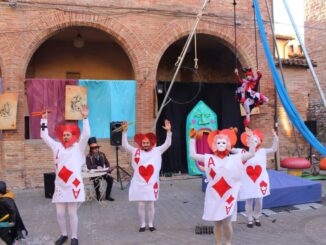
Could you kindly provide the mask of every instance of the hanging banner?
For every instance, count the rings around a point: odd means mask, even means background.
[[[18,95],[17,93],[5,93],[0,95],[0,130],[11,130],[16,129],[17,115]]]
[[[79,80],[79,85],[87,87],[87,94],[89,110],[89,116],[88,116],[91,128],[91,135],[100,138],[110,138],[110,122],[117,121],[129,121],[128,133],[128,137],[133,137],[136,129],[136,80]],[[82,128],[82,123],[79,121],[79,127]]]
[[[67,85],[66,88],[65,110],[65,120],[81,120],[83,119],[81,113],[82,105],[87,105],[87,89],[86,87],[70,85]]]

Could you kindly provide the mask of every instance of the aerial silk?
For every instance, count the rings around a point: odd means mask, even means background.
[[[267,60],[270,69],[272,73],[274,79],[274,83],[279,96],[285,110],[288,116],[292,123],[312,147],[313,147],[324,156],[326,156],[326,149],[316,138],[305,125],[303,120],[300,118],[299,114],[293,104],[289,97],[281,79],[276,68],[273,57],[271,53],[267,39],[265,33],[264,25],[262,19],[259,5],[258,0],[254,0],[254,5],[255,13],[257,18],[257,22],[261,39]]]

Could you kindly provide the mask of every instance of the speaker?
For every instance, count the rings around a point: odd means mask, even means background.
[[[317,124],[316,120],[308,120],[310,121],[305,121],[305,124],[309,129],[314,136],[317,136]]]
[[[44,184],[45,198],[52,198],[53,194],[54,194],[55,186],[55,173],[53,172],[49,173],[44,173]]]
[[[110,144],[113,146],[121,146],[122,142],[122,130],[117,131],[119,132],[113,131],[116,129],[120,127],[121,127],[122,123],[121,121],[110,122]]]

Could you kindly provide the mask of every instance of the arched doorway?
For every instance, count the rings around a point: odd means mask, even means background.
[[[235,64],[235,55],[231,49],[232,45],[217,37],[205,34],[197,34],[197,47],[194,46],[194,42],[191,43],[190,49],[187,53],[181,69],[177,77],[176,82],[171,92],[171,100],[164,108],[157,125],[157,133],[160,144],[165,138],[165,133],[159,128],[165,118],[169,119],[173,126],[173,145],[167,154],[164,156],[162,168],[163,172],[187,172],[187,157],[186,132],[187,116],[197,104],[199,101],[203,101],[209,108],[217,114],[217,128],[221,128],[236,127],[242,129],[242,123],[239,105],[235,98],[235,92],[237,85],[237,80],[234,74]],[[187,37],[183,37],[168,47],[160,61],[157,72],[157,89],[158,107],[160,107],[169,83],[172,78],[176,62],[185,42]],[[194,60],[197,49],[198,69],[194,69],[195,62]],[[242,67],[238,59],[237,61],[239,71]]]
[[[34,84],[44,81],[48,82],[58,82],[68,84],[80,84],[81,81],[89,80],[83,83],[83,87],[86,83],[90,84],[94,81],[93,85],[106,81],[133,81],[135,76],[132,64],[128,55],[115,39],[114,37],[103,31],[92,27],[72,26],[57,31],[49,38],[39,46],[32,56],[26,70],[26,84],[27,96],[33,93],[28,93],[28,85],[32,79]],[[25,139],[39,138],[30,132],[33,128],[30,116],[30,103],[31,99],[26,98],[25,109]],[[45,95],[43,99],[40,103],[49,104],[48,100]],[[99,101],[98,105],[105,104],[111,104],[108,102]],[[64,86],[61,87],[60,93],[64,93]],[[110,96],[102,96],[107,98]]]
[[[134,79],[134,72],[130,60],[125,52],[115,39],[103,31],[89,27],[69,27],[58,32],[43,43],[36,51],[33,55],[29,63],[26,73],[26,78],[67,78],[90,79],[112,79],[121,80]]]

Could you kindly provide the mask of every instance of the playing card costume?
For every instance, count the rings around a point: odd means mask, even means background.
[[[217,139],[215,138],[219,135],[224,136],[231,140],[231,147],[236,143],[236,136],[233,130],[227,129],[224,130],[211,132],[208,137],[208,143],[210,147],[215,154],[204,154],[204,167],[208,182],[205,197],[203,220],[214,221],[222,220],[232,215],[236,209],[237,199],[241,183],[241,178],[243,165],[241,159],[241,155],[239,154],[230,155],[227,149],[223,152],[221,152],[216,149],[214,145]],[[192,138],[190,142],[191,146],[191,156],[195,151],[195,140]]]
[[[138,144],[139,148],[134,147],[130,145],[127,140],[127,134],[124,132],[122,136],[122,145],[128,152],[132,154],[131,164],[134,171],[129,190],[129,201],[157,201],[159,196],[159,175],[161,167],[162,158],[162,154],[168,149],[171,144],[172,133],[167,131],[167,136],[164,144],[160,146],[156,146],[156,136],[152,133],[144,134],[136,134],[134,138],[135,142]],[[141,142],[144,138],[148,138],[151,144],[151,148],[149,151],[145,151],[142,149]]]
[[[78,142],[77,143],[80,133],[79,129],[77,125],[59,125],[56,129],[57,136],[61,143],[54,140],[49,136],[47,128],[47,119],[41,119],[41,137],[44,141],[52,150],[55,164],[55,171],[56,175],[55,184],[55,190],[52,201],[54,203],[77,202],[81,202],[85,201],[85,195],[83,182],[81,174],[82,167],[85,163],[85,158],[84,151],[87,145],[87,142],[90,135],[90,129],[88,119],[83,120],[83,131]],[[68,143],[62,142],[62,135],[64,131],[70,131],[72,134],[72,139]]]
[[[55,190],[52,201],[56,205],[57,219],[60,228],[61,234],[58,240],[56,240],[55,245],[64,245],[68,238],[66,224],[66,209],[68,210],[71,235],[71,245],[78,245],[77,233],[78,229],[78,214],[77,216],[78,203],[85,201],[85,195],[83,182],[81,174],[82,167],[85,163],[85,157],[84,153],[90,134],[90,128],[88,119],[83,119],[83,131],[81,135],[77,125],[59,125],[56,129],[57,136],[60,142],[55,141],[49,136],[47,128],[47,119],[43,118],[41,120],[41,137],[44,141],[52,150],[55,164],[55,171],[56,175],[55,182]],[[64,139],[64,135],[71,135],[70,139],[65,136],[67,140]],[[85,114],[84,117],[88,115]]]
[[[262,73],[258,71],[255,77],[253,72],[251,68],[249,68],[244,70],[245,72],[245,78],[241,79],[238,73],[236,73],[237,78],[239,85],[236,91],[236,96],[238,100],[244,107],[246,113],[246,117],[244,120],[244,126],[248,126],[250,122],[250,113],[253,108],[266,102],[268,102],[268,98],[261,93],[257,91],[258,85],[260,80],[262,76]]]
[[[209,221],[214,221],[214,233],[217,244],[222,244],[222,227],[226,243],[227,244],[231,244],[232,234],[232,221],[236,221],[236,211],[238,194],[241,184],[241,179],[243,172],[243,161],[246,161],[254,155],[254,148],[252,143],[250,141],[250,150],[248,153],[240,154],[241,153],[229,155],[231,148],[235,145],[237,138],[234,128],[221,130],[213,131],[208,135],[207,142],[214,154],[197,154],[195,137],[200,137],[200,135],[193,130],[190,131],[190,156],[195,160],[204,162],[204,166],[203,169],[207,176],[208,183],[205,195],[204,210],[203,219]]]
[[[239,199],[242,200],[246,200],[245,208],[249,224],[253,222],[254,219],[259,221],[262,209],[262,203],[263,197],[270,195],[270,185],[269,178],[267,170],[267,154],[273,153],[277,151],[278,139],[276,135],[274,138],[273,144],[271,148],[262,148],[260,147],[264,137],[260,130],[252,130],[255,138],[255,143],[256,151],[255,156],[244,163],[244,173],[242,177],[242,185],[240,190]],[[242,133],[241,138],[242,143],[246,146],[248,146],[247,136],[246,133]]]
[[[136,134],[134,139],[139,147],[138,149],[128,144],[126,130],[124,130],[122,137],[122,145],[132,156],[131,164],[134,171],[129,190],[129,201],[138,201],[138,213],[140,220],[140,227],[139,232],[144,232],[146,229],[146,222],[145,218],[146,210],[147,208],[148,227],[151,232],[157,230],[154,226],[154,215],[155,213],[154,202],[158,200],[159,196],[159,173],[161,168],[162,154],[168,149],[171,144],[172,133],[171,132],[171,126],[169,121],[165,120],[165,128],[167,131],[166,139],[163,145],[156,147],[156,137],[154,133],[142,134]]]

